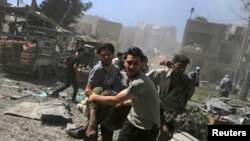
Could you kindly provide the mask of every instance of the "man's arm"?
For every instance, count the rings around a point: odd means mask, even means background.
[[[89,102],[91,102],[95,101],[100,102],[104,104],[111,105],[116,105],[132,98],[133,97],[129,94],[127,89],[126,89],[122,91],[121,92],[114,96],[104,96],[98,95],[94,93],[91,93],[91,95],[89,95]]]
[[[78,70],[78,63],[75,63],[74,65],[74,69],[76,76],[76,78],[79,82],[80,80],[80,74]]]

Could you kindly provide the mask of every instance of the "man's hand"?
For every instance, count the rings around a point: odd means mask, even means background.
[[[123,101],[122,103],[120,103],[116,105],[115,104],[115,108],[118,108],[124,105]]]
[[[96,94],[91,92],[88,97],[88,102],[93,102],[94,100],[94,98]]]
[[[164,112],[164,117],[166,122],[168,122],[172,120],[173,118],[174,120],[174,114],[169,112]]]

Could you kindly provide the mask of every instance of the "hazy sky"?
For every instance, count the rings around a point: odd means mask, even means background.
[[[177,27],[177,40],[181,42],[186,22],[190,15],[190,9],[194,6],[195,10],[192,17],[198,16],[202,16],[213,22],[223,23],[243,24],[247,22],[238,16],[239,15],[246,17],[241,9],[242,5],[241,0],[91,0],[93,3],[93,7],[85,13],[88,14],[102,16],[109,20],[122,23],[125,26],[133,26],[142,21],[147,24],[152,24],[169,26],[172,25]],[[30,4],[32,0],[22,0],[26,4]],[[9,0],[9,3],[15,3],[16,5],[16,0]],[[42,0],[37,0],[37,3],[40,4]],[[88,0],[82,0],[83,2],[87,2]]]

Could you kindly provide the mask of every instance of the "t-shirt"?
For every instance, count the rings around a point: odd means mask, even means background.
[[[93,83],[94,85],[94,87],[101,87],[105,90],[112,90],[116,92],[119,92],[124,89],[124,85],[122,83],[122,77],[120,73],[120,71],[118,67],[112,64],[112,69],[110,71],[106,70],[105,66],[99,60],[99,63],[95,65],[91,71],[90,70],[88,81]]]
[[[76,64],[78,66],[80,61],[79,57],[77,55],[73,54],[74,55],[70,55],[67,59],[66,65],[67,63],[66,72],[66,76],[68,76],[74,78],[75,78],[76,73],[75,75],[74,65]]]
[[[145,130],[151,130],[153,125],[156,124],[159,128],[160,126],[160,110],[159,99],[158,95],[157,90],[153,83],[144,73],[140,73],[137,77],[129,83],[129,87],[126,89],[128,93],[132,95],[132,100],[131,98],[132,103],[132,107],[128,116],[127,117],[131,124],[132,124],[138,128]]]

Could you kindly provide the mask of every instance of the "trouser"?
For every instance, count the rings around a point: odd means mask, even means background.
[[[113,136],[113,132],[114,131],[110,130],[103,125],[101,125],[101,129],[102,141],[112,141]]]
[[[133,125],[127,120],[126,120],[119,134],[118,141],[156,141],[157,136],[159,131],[159,127],[158,129],[157,125],[153,125],[152,129],[150,130],[143,130],[138,128]]]
[[[161,123],[160,132],[158,136],[157,141],[167,141],[172,139],[174,132],[175,128],[174,123],[175,125],[174,118],[170,118],[168,112],[164,111],[165,110],[160,110]],[[167,127],[167,132],[165,131],[164,133],[163,130],[163,126],[166,126]]]
[[[71,85],[73,86],[73,90],[72,101],[75,101],[76,100],[76,96],[78,92],[78,83],[75,77],[66,76],[65,82],[64,82],[63,86],[59,87],[56,91],[55,89],[55,92],[58,93],[66,89]]]

